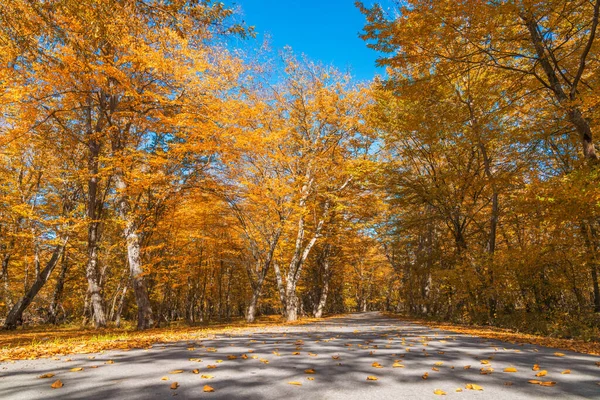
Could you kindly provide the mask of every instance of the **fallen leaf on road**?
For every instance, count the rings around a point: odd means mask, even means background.
[[[302,384],[301,382],[295,381],[292,381],[288,382],[288,384],[293,385],[301,386]]]
[[[170,386],[171,389],[177,389],[179,386],[178,382],[173,382]]]
[[[504,369],[504,372],[513,373],[517,372],[517,369],[513,367],[508,367]]]
[[[458,388],[457,387],[456,392],[461,392],[464,390],[462,388]]]
[[[488,360],[481,360],[481,364],[485,364],[486,365],[490,363]]]
[[[313,369],[306,369],[304,372],[307,374],[315,374],[315,370]]]
[[[539,372],[534,376],[538,377],[542,377],[547,375],[547,370],[543,370]]]
[[[435,389],[434,392],[434,394],[439,395],[445,395],[448,394],[444,391],[440,389]]]
[[[50,378],[54,376],[56,374],[50,373],[45,373],[47,374],[40,375],[39,378],[43,379],[48,378]]]
[[[561,374],[569,374],[572,372],[568,369],[563,371],[562,370]]]
[[[422,379],[426,380],[427,379],[429,374],[427,373],[429,372],[425,372],[422,376]]]
[[[504,382],[504,386],[511,386],[514,384],[511,382]]]
[[[51,389],[52,388],[54,389],[63,387],[63,384],[61,380],[57,380],[51,385]]]
[[[211,375],[201,375],[201,378],[204,379],[212,379],[215,377]]]
[[[391,366],[394,368],[402,368],[406,367],[404,365],[397,362],[396,362]]]
[[[444,363],[440,361],[438,362],[437,362],[433,365],[438,366],[442,366],[443,364]]]
[[[206,385],[203,387],[203,391],[206,392],[214,392],[215,390],[214,388],[208,385]]]
[[[164,376],[160,379],[164,381],[169,380],[169,377],[165,376]]]
[[[369,381],[374,381],[378,380],[378,378],[374,376],[368,376],[367,379]]]
[[[541,369],[540,368],[539,364],[534,364],[534,366],[532,368],[533,371],[537,371]]]
[[[481,385],[473,384],[466,384],[466,389],[472,390],[483,391],[483,387],[479,386]]]
[[[215,369],[218,367],[215,365],[207,365],[207,368],[210,369]]]
[[[383,368],[383,366],[377,362],[373,362],[372,365],[372,367],[377,368]]]
[[[185,371],[181,369],[177,369],[179,370],[173,370],[168,373],[171,374],[177,374],[182,373]]]
[[[464,366],[464,369],[466,370],[471,368],[471,365],[468,365]]]
[[[541,386],[552,386],[556,385],[556,382],[554,381],[548,381],[540,383]]]
[[[71,368],[70,371],[73,372],[78,372],[83,370],[83,368],[81,367],[74,367],[76,368]]]
[[[564,353],[556,352],[553,354],[558,357],[562,357],[566,355]]]
[[[201,362],[202,360],[198,358],[190,358],[189,361],[196,362]]]
[[[114,361],[113,360],[109,360],[104,363],[106,364],[114,364]]]
[[[197,374],[199,374],[199,369],[196,369],[192,370],[192,373]]]

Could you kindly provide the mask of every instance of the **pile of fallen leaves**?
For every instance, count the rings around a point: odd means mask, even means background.
[[[226,325],[215,325],[208,327],[191,327],[185,326],[177,327],[159,328],[142,331],[126,328],[86,329],[78,327],[61,328],[55,327],[50,329],[39,327],[22,331],[0,332],[0,361],[46,358],[71,354],[84,354],[110,350],[128,350],[138,348],[148,348],[154,344],[198,339],[225,332],[233,333],[242,329],[257,328],[268,326],[299,325],[305,324],[315,320],[308,318],[289,323],[284,321],[281,317],[266,317],[253,323],[239,321]]]
[[[522,343],[556,348],[594,355],[600,355],[600,342],[587,342],[580,340],[554,338],[515,332],[508,329],[476,326],[468,326],[443,322],[438,322],[402,316],[390,313],[386,313],[387,316],[435,328],[458,333],[465,334],[491,339],[495,339],[513,343]]]

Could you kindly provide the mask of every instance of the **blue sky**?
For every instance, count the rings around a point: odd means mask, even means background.
[[[371,80],[376,73],[383,74],[383,70],[375,67],[376,52],[368,48],[358,35],[364,25],[365,19],[354,5],[354,0],[231,0],[233,4],[241,7],[242,16],[247,25],[254,26],[258,35],[257,39],[261,42],[266,34],[270,37],[271,48],[276,51],[288,45],[298,54],[303,53],[313,60],[333,65],[345,72],[349,70],[356,80]]]

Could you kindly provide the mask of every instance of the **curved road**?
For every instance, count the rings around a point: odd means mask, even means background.
[[[0,364],[0,399],[167,399],[171,398],[184,399],[394,399],[398,398],[423,399],[455,398],[459,399],[600,399],[600,357],[531,345],[519,345],[443,331],[384,317],[376,312],[350,315],[301,326],[254,328],[190,342],[158,344],[147,350],[113,351],[96,354],[75,355],[56,360],[46,359]],[[557,383],[552,386],[530,385],[529,380]],[[52,390],[50,386],[58,378],[65,384],[62,388]],[[56,374],[51,379],[39,379],[45,373]],[[481,368],[492,368],[493,372],[482,375]],[[542,370],[548,371],[545,377],[534,376]],[[507,367],[514,367],[518,372],[503,372]],[[215,392],[204,392],[205,385],[212,387]],[[448,394],[444,396],[433,394],[438,389]],[[540,365],[540,371],[531,370],[535,363]],[[69,370],[80,367],[84,370],[73,372]],[[178,389],[170,389],[175,381]],[[366,380],[371,375],[378,380]],[[567,369],[571,374],[562,374]]]

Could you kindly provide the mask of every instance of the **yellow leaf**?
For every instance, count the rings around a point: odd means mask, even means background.
[[[528,380],[528,383],[533,384],[541,384],[542,382],[538,380]]]
[[[57,380],[51,385],[51,389],[52,388],[54,389],[63,387],[63,384],[61,380]]]
[[[438,362],[437,362],[433,365],[438,366],[442,366],[443,364],[444,363],[440,361]]]
[[[541,382],[540,385],[543,386],[555,386],[556,384],[556,382],[554,381],[547,381],[545,382]]]
[[[302,384],[301,382],[295,381],[292,381],[288,382],[288,384],[293,385],[301,386]]]
[[[201,378],[204,379],[212,379],[215,377],[211,375],[201,375]]]
[[[427,373],[429,372],[425,372],[422,376],[422,379],[426,380],[427,379],[429,374]]]
[[[470,369],[471,367],[471,365],[468,365],[464,366],[465,371],[466,369]]]
[[[78,372],[83,370],[83,368],[81,367],[74,367],[76,368],[71,368],[70,371],[73,372]]]
[[[534,366],[532,368],[533,371],[537,371],[541,368],[540,367],[538,364],[534,364]]]
[[[368,376],[367,379],[369,381],[374,381],[378,380],[378,378],[374,376]]]
[[[300,355],[300,352],[293,352],[292,355]]]
[[[47,374],[40,375],[39,378],[43,379],[48,378],[50,378],[54,376],[56,374],[50,373],[45,373]]]
[[[487,360],[481,360],[481,364],[485,364],[485,365],[489,364],[489,361]]]
[[[170,379],[166,376],[164,376],[160,379],[164,381],[168,380]]]
[[[539,372],[534,376],[538,377],[542,377],[547,375],[547,370],[543,370]]]
[[[512,373],[517,372],[517,369],[513,367],[508,367],[504,369],[504,372],[507,372]]]
[[[202,360],[198,358],[190,358],[189,361],[196,362],[201,362]]]
[[[192,370],[192,373],[197,374],[199,374],[199,369],[196,369]]]
[[[114,364],[114,361],[113,360],[109,360],[104,363],[106,364]]]
[[[461,392],[464,390],[462,388],[458,388],[457,387],[456,392]]]
[[[473,384],[466,384],[466,389],[472,390],[483,391],[483,387],[479,386],[481,385]]]
[[[215,365],[207,365],[207,368],[210,369],[215,369],[218,367]]]
[[[402,368],[406,367],[402,364],[397,362],[393,364],[392,367],[395,368]]]
[[[382,368],[384,367],[377,362],[373,362],[372,365],[372,367],[377,368]]]
[[[173,382],[170,386],[171,389],[177,389],[179,386],[178,382]]]
[[[313,381],[314,381],[314,377],[307,377],[308,380]]]
[[[177,374],[182,373],[185,371],[181,369],[177,369],[179,370],[173,370],[168,373],[171,374]]]
[[[556,352],[553,354],[558,357],[562,357],[566,355],[564,353]]]
[[[444,391],[440,389],[435,389],[434,392],[434,394],[439,395],[445,395],[448,394]]]
[[[237,356],[233,355],[229,355],[226,357],[230,360],[234,360],[237,359]]]
[[[206,392],[214,392],[215,390],[214,388],[208,385],[206,385],[203,387],[203,391]]]
[[[248,359],[248,356],[245,354],[244,354],[240,357],[243,359]]]
[[[561,374],[569,374],[572,372],[568,369],[563,371],[562,370]]]
[[[313,369],[306,369],[304,372],[307,374],[315,374],[315,370]]]

